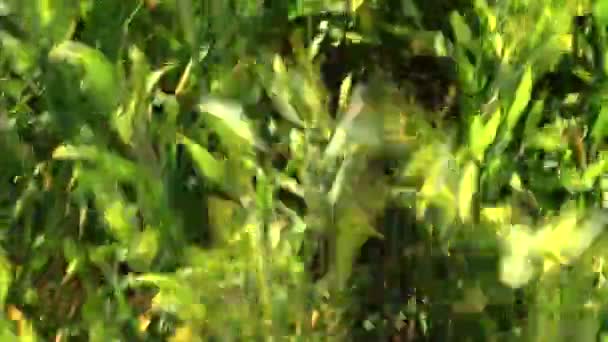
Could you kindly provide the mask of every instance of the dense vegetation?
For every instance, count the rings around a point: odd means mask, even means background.
[[[0,0],[0,304],[0,341],[273,341],[608,341],[607,277],[608,169],[608,0],[509,0]]]

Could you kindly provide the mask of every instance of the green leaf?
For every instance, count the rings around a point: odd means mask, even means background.
[[[69,38],[75,28],[78,11],[77,3],[70,0],[30,0],[27,6],[16,6],[17,11],[20,15],[20,19],[29,33],[35,37],[39,44],[52,44]]]
[[[294,89],[292,86],[294,85],[299,87],[303,86],[302,82],[307,82],[307,80],[302,79],[303,75],[298,74],[297,71],[288,70],[281,56],[277,54],[274,57],[272,61],[272,74],[268,74],[262,73],[267,84],[267,90],[276,108],[281,116],[293,124],[299,127],[304,127],[305,125],[298,112],[292,103]],[[298,80],[297,84],[290,84],[290,81],[295,83],[296,78]]]
[[[303,1],[289,2],[289,20],[293,20],[299,17],[315,15],[323,13],[345,13],[348,9],[346,5],[346,2],[337,0],[301,0]]]
[[[464,293],[464,297],[462,300],[454,302],[452,306],[453,311],[457,313],[482,313],[488,302],[488,299],[483,292],[479,284],[476,284],[476,286],[467,288]]]
[[[11,283],[13,279],[13,274],[12,265],[7,257],[6,257],[3,252],[0,256],[0,305],[4,306]]]
[[[212,230],[214,242],[216,240],[220,246],[229,242],[234,229],[236,216],[238,205],[233,201],[225,200],[215,196],[209,196],[207,199],[208,212],[210,229]]]
[[[512,222],[513,215],[512,214],[513,210],[512,210],[511,206],[501,206],[497,207],[486,207],[481,209],[481,218],[482,222],[492,223],[490,224],[504,225]]]
[[[608,217],[605,212],[597,211],[591,211],[581,223],[582,214],[575,211],[576,209],[569,209],[559,214],[560,216],[545,226],[536,233],[535,240],[537,250],[545,255],[555,258],[563,264],[570,264],[575,259],[579,257],[593,242],[605,228],[606,223],[608,223]]]
[[[33,70],[36,65],[36,52],[35,48],[26,42],[17,39],[6,32],[0,30],[0,47],[3,51],[4,57],[8,59],[12,71],[20,75],[29,77],[34,70]]]
[[[340,212],[335,250],[336,256],[333,272],[338,289],[343,289],[351,275],[353,266],[356,258],[359,254],[361,246],[369,239],[373,237],[383,239],[382,235],[376,231],[370,223],[370,218],[367,212],[362,208],[356,205],[350,205]]]
[[[363,98],[363,94],[365,91],[365,86],[358,85],[353,89],[348,108],[341,117],[339,123],[335,129],[332,137],[324,152],[324,158],[329,159],[337,156],[344,150],[344,146],[348,144],[354,122],[362,113],[365,107],[365,103]]]
[[[471,149],[476,159],[480,161],[484,161],[484,156],[487,149],[494,141],[501,121],[502,114],[499,107],[492,115],[489,120],[485,125],[481,123],[482,115],[476,115],[473,119],[470,130],[469,137]]]
[[[208,113],[217,119],[235,134],[242,139],[248,144],[255,146],[263,150],[267,149],[266,145],[261,140],[256,137],[249,119],[245,116],[243,108],[240,104],[230,100],[209,97],[202,100],[199,106],[199,110],[204,113]]]
[[[115,200],[105,208],[104,214],[104,218],[110,230],[117,239],[121,242],[127,244],[130,242],[136,231],[136,217],[137,207],[132,205],[128,205],[119,200]]]
[[[472,34],[470,29],[468,25],[464,19],[457,11],[453,11],[450,16],[450,22],[455,35],[456,39],[458,43],[466,45],[470,42],[472,38]]]
[[[526,119],[524,131],[524,140],[527,137],[532,136],[537,129],[538,131],[538,126],[541,121],[543,116],[544,102],[543,100],[538,100],[534,102],[534,103]]]
[[[597,0],[594,5],[593,8],[593,13],[594,17],[597,21],[600,26],[606,26],[608,23],[608,2],[603,0]]]
[[[568,147],[564,140],[563,133],[565,126],[563,120],[558,120],[555,122],[547,125],[530,135],[525,137],[526,147],[534,149],[540,149],[549,152],[565,151]]]
[[[465,167],[460,183],[458,196],[459,200],[459,205],[458,210],[460,218],[464,224],[470,222],[473,208],[473,203],[478,186],[478,179],[479,169],[475,162],[471,161]]]
[[[54,159],[65,160],[69,160],[90,161],[96,163],[100,170],[121,180],[132,181],[139,179],[145,174],[139,167],[132,162],[110,152],[100,150],[94,146],[89,146],[83,145],[79,146],[67,145],[61,145],[54,150],[52,155]]]
[[[606,160],[600,160],[590,165],[582,173],[575,169],[568,168],[561,171],[561,181],[564,187],[571,192],[583,192],[592,190],[595,182],[606,170],[608,165]]]
[[[135,235],[130,245],[128,258],[128,262],[131,267],[137,271],[142,272],[148,271],[159,249],[160,239],[158,230],[148,226],[144,231]]]
[[[346,111],[349,99],[351,93],[352,83],[352,74],[349,73],[344,79],[341,83],[340,88],[338,106],[338,114],[341,115]]]
[[[97,111],[104,115],[108,115],[113,111],[121,97],[121,89],[116,72],[114,67],[101,52],[80,42],[72,41],[64,41],[53,48],[49,53],[49,59],[52,63],[59,64],[66,64],[70,66],[80,73],[81,81],[81,90],[89,97],[89,101],[93,102]]]
[[[514,100],[508,112],[507,117],[507,124],[506,128],[507,132],[512,132],[520,118],[524,110],[528,104],[530,100],[532,91],[533,82],[532,81],[532,70],[531,66],[527,66],[525,70],[521,80],[518,86],[516,91]]]
[[[413,0],[402,0],[401,3],[402,12],[404,16],[414,18],[415,21],[418,26],[422,23],[420,21],[422,17],[422,14]]]
[[[194,49],[196,46],[196,42],[195,40],[197,29],[195,26],[194,8],[191,0],[176,0],[176,5],[178,12],[178,17],[186,40],[190,46]]]
[[[223,185],[225,178],[224,179],[225,172],[224,163],[215,159],[206,149],[190,139],[182,135],[178,135],[178,142],[185,145],[194,162],[199,173],[204,177],[212,181],[218,185]]]
[[[499,278],[501,282],[513,288],[519,288],[528,283],[534,274],[534,270],[529,258],[535,254],[535,236],[529,227],[521,225],[513,225],[506,233],[504,238],[505,246],[505,254],[501,257],[499,270],[500,274]]]
[[[600,111],[591,131],[591,137],[593,138],[594,144],[599,145],[608,134],[608,105],[602,105]]]

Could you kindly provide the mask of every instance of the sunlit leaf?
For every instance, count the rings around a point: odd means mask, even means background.
[[[473,122],[470,129],[469,137],[471,148],[475,156],[478,160],[483,161],[485,152],[489,146],[493,143],[502,117],[500,109],[497,109],[492,115],[486,124],[482,124],[482,116],[478,115],[473,118]]]
[[[458,210],[460,219],[465,223],[470,222],[473,208],[473,202],[476,196],[478,185],[478,173],[479,171],[477,166],[474,162],[470,162],[465,166],[458,192],[459,203]]]
[[[519,84],[515,93],[514,100],[510,107],[508,112],[506,121],[507,125],[506,128],[509,132],[513,130],[518,122],[524,110],[528,104],[530,100],[532,89],[533,84],[532,79],[532,68],[529,66],[527,66]]]
[[[0,258],[0,303],[4,304],[13,278],[12,268],[13,268],[11,263],[3,254]]]
[[[481,220],[487,222],[495,224],[501,224],[501,225],[510,223],[512,219],[512,210],[510,206],[504,206],[500,207],[486,207],[481,209]]]
[[[505,239],[506,250],[501,258],[500,265],[500,281],[505,284],[513,288],[518,288],[528,283],[531,279],[535,271],[532,264],[531,259],[536,253],[535,237],[533,233],[528,227],[517,225],[511,227],[507,232]]]
[[[553,223],[546,226],[536,234],[536,238],[539,250],[548,255],[555,257],[563,264],[568,264],[581,255],[592,243],[604,229],[608,221],[605,214],[601,212],[593,212],[580,223],[580,215],[573,210],[569,212],[565,212]]]
[[[545,126],[535,132],[529,136],[527,136],[525,141],[528,148],[541,149],[548,152],[564,151],[569,147],[565,142],[563,133],[565,128],[563,121],[558,121]]]

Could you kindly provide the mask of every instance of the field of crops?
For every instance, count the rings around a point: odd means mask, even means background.
[[[608,0],[0,0],[0,341],[393,341],[608,341]]]

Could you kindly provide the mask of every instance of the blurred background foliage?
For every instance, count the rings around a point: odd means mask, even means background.
[[[607,104],[608,2],[601,0],[456,0],[278,0],[187,1],[183,0],[0,0],[0,304],[0,331],[5,341],[255,341],[259,340],[322,341],[605,341],[608,337],[606,268],[608,206]]]

